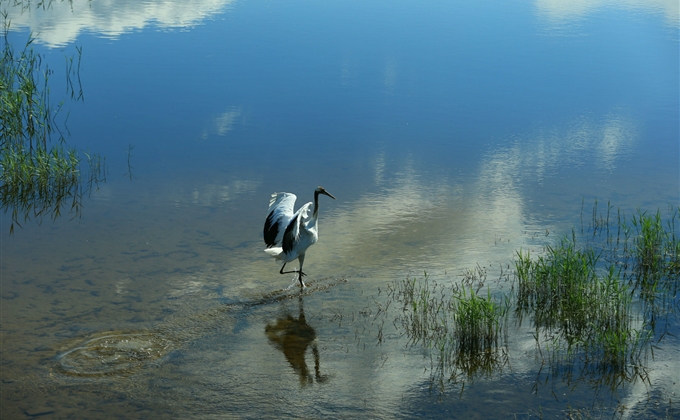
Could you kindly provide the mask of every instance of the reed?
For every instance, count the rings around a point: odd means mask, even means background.
[[[633,226],[638,233],[634,240],[634,252],[636,260],[636,269],[645,276],[648,274],[653,275],[662,273],[664,269],[665,257],[665,246],[667,238],[667,232],[664,230],[660,210],[653,215],[649,215],[645,212],[639,211],[631,220]]]
[[[571,370],[580,365],[579,377],[588,374],[615,388],[624,380],[645,379],[644,359],[654,343],[658,343],[669,331],[672,319],[680,307],[677,303],[679,233],[675,222],[679,210],[671,208],[665,218],[660,211],[650,213],[638,210],[629,218],[619,209],[614,217],[608,204],[606,217],[593,208],[592,221],[586,233],[582,225],[583,242],[578,243],[575,232],[544,252],[532,258],[528,252],[518,251],[515,259],[516,293],[516,314],[519,322],[528,317],[536,331],[535,336],[539,348],[554,372],[569,378]]]
[[[583,329],[587,327],[588,321],[585,315],[591,304],[586,300],[596,286],[598,279],[595,269],[599,256],[592,250],[579,250],[571,240],[564,239],[558,247],[547,247],[545,256],[540,256],[534,260],[530,256],[519,251],[515,265],[518,281],[517,306],[520,316],[530,312],[536,326],[552,329],[559,328],[563,330],[566,337],[578,337]]]
[[[477,294],[472,289],[460,288],[453,294],[449,307],[453,318],[452,336],[457,340],[458,353],[474,354],[489,351],[498,347],[499,340],[507,319],[508,306],[493,298],[488,288],[486,296]]]
[[[15,225],[21,226],[20,220],[39,219],[49,214],[53,219],[59,217],[65,206],[78,217],[82,206],[83,184],[89,191],[106,179],[104,158],[95,154],[87,155],[84,162],[76,150],[66,145],[64,122],[59,119],[61,104],[55,107],[50,98],[49,83],[53,70],[44,65],[41,56],[32,49],[33,38],[29,37],[23,49],[16,51],[9,39],[10,22],[5,11],[0,70],[0,197],[2,210],[12,214],[11,234]],[[73,99],[82,99],[79,71],[81,50],[77,49],[78,53],[77,64],[73,58],[67,59],[67,86]],[[86,179],[82,176],[81,168],[86,163],[88,170]],[[80,91],[79,95],[74,94],[76,85]]]
[[[671,283],[677,284],[678,274],[680,274],[680,243],[678,229],[675,222],[678,217],[678,209],[670,209],[665,221],[659,209],[653,216],[639,209],[632,218],[628,228],[633,231],[634,235],[632,250],[635,275],[642,286],[646,280],[659,281],[666,284]]]
[[[679,209],[671,209],[666,216],[638,211],[629,219],[622,210],[615,210],[608,202],[605,213],[594,207],[588,228],[582,224],[580,234],[575,231],[537,254],[518,250],[514,262],[514,282],[511,292],[493,295],[489,288],[482,293],[487,278],[486,270],[477,265],[475,269],[465,271],[460,282],[442,284],[432,280],[426,273],[421,278],[411,277],[390,284],[388,296],[401,304],[394,325],[403,330],[412,345],[422,345],[431,351],[433,380],[438,379],[441,385],[490,374],[502,369],[508,359],[507,349],[508,319],[512,310],[520,327],[526,319],[535,330],[534,335],[542,363],[553,376],[558,375],[569,382],[586,380],[597,388],[604,386],[615,389],[625,382],[646,378],[645,359],[653,346],[667,334],[680,307],[677,302],[680,245],[677,218]],[[501,280],[510,276],[501,272]]]
[[[601,368],[606,367],[619,371],[629,364],[639,364],[650,334],[644,324],[636,328],[633,301],[631,290],[621,279],[621,271],[614,265],[601,268],[600,257],[601,253],[589,247],[579,248],[573,238],[564,238],[557,247],[547,247],[546,255],[531,259],[528,253],[518,252],[515,263],[517,279],[516,312],[520,321],[528,315],[536,329],[535,339],[550,337],[552,351],[562,351],[580,358],[583,363]]]
[[[396,301],[401,303],[401,310],[395,324],[403,328],[411,344],[419,344],[431,350],[433,383],[438,382],[443,390],[445,381],[456,383],[482,375],[489,376],[507,363],[506,341],[507,335],[507,325],[510,303],[508,299],[493,297],[488,288],[486,294],[479,293],[485,274],[480,270],[468,270],[464,275],[464,280],[459,284],[443,285],[431,280],[426,272],[422,278],[407,278],[401,281],[395,281],[389,289],[389,295]]]

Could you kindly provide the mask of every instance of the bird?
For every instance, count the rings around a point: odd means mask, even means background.
[[[285,192],[272,194],[268,211],[268,215],[265,221],[263,235],[266,246],[264,251],[269,255],[284,263],[280,270],[280,274],[297,273],[301,289],[306,287],[302,279],[306,274],[302,271],[306,250],[318,241],[318,235],[319,195],[325,195],[335,200],[335,197],[320,186],[314,190],[314,202],[307,202],[295,212],[293,211],[297,195]],[[297,258],[299,262],[299,270],[283,271],[287,263],[293,262]],[[311,206],[313,208],[311,218],[307,215]]]

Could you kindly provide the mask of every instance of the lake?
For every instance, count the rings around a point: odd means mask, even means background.
[[[546,367],[531,326],[511,320],[502,365],[455,381],[437,377],[437,357],[432,348],[412,342],[396,320],[402,310],[389,293],[403,279],[426,276],[440,284],[459,284],[472,269],[489,276],[481,294],[503,295],[513,289],[512,265],[519,249],[539,255],[572,231],[587,230],[593,212],[667,211],[680,205],[680,20],[677,0],[389,1],[273,1],[269,0],[125,1],[53,1],[47,6],[0,1],[11,22],[9,41],[19,49],[33,32],[34,48],[53,71],[52,100],[66,99],[64,62],[82,48],[79,74],[85,100],[64,102],[69,145],[106,156],[107,179],[83,198],[82,214],[26,221],[10,235],[11,217],[4,213],[1,224],[2,418],[535,418],[572,416],[674,418],[680,402],[680,324],[678,295],[671,296],[669,330],[640,368],[646,373],[603,385],[602,376]],[[320,197],[319,241],[305,257],[306,289],[301,293],[292,274],[279,275],[280,265],[263,252],[262,231],[271,193],[284,190],[298,195],[297,208],[310,200],[320,184],[337,198]]]

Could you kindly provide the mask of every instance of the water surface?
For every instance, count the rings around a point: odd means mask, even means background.
[[[636,207],[655,211],[680,204],[678,2],[535,1],[427,2],[278,2],[245,0],[190,2],[55,2],[47,9],[23,10],[1,1],[12,21],[11,41],[19,46],[32,30],[39,50],[55,70],[53,96],[61,92],[59,70],[76,45],[83,48],[81,74],[86,101],[66,104],[71,145],[107,156],[108,181],[86,199],[81,218],[27,223],[9,237],[9,215],[2,219],[2,414],[10,419],[46,415],[56,418],[215,417],[378,417],[526,418],[540,413],[561,416],[570,408],[609,412],[625,404],[625,416],[664,417],[680,392],[677,334],[661,343],[649,365],[649,380],[624,383],[613,393],[589,380],[543,382],[530,328],[512,329],[508,364],[493,375],[439,389],[431,383],[432,362],[427,349],[409,345],[380,307],[389,283],[426,271],[439,282],[460,282],[463,271],[481,265],[493,277],[521,249],[539,250],[579,225],[582,209],[609,202],[630,214]],[[320,239],[304,260],[310,288],[301,295],[263,250],[261,231],[271,192],[296,192],[299,206],[310,200],[316,185],[324,185],[338,200],[321,199]],[[125,175],[130,144],[133,179]],[[489,281],[496,294],[511,286]]]

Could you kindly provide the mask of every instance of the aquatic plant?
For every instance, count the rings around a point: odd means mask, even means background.
[[[675,221],[678,216],[678,210],[671,210],[665,224],[660,211],[652,215],[638,209],[627,228],[634,231],[635,235],[633,239],[632,253],[635,279],[644,297],[655,288],[650,286],[669,287],[673,289],[677,288],[678,278],[680,271],[680,241]]]
[[[652,344],[663,339],[670,325],[668,316],[680,309],[678,298],[678,231],[675,221],[679,210],[671,208],[665,219],[659,210],[653,215],[638,209],[629,221],[620,209],[615,219],[610,217],[612,207],[608,204],[606,217],[598,213],[596,203],[588,231],[592,236],[586,235],[582,225],[585,242],[578,243],[574,232],[554,247],[547,246],[544,253],[533,258],[527,253],[518,250],[515,262],[515,274],[517,278],[516,313],[521,324],[523,317],[529,316],[536,331],[535,336],[539,349],[554,373],[571,380],[575,368],[579,378],[589,375],[614,389],[624,381],[646,378],[645,358],[653,349]]]
[[[529,254],[518,251],[515,263],[517,282],[516,311],[519,320],[528,315],[536,331],[535,336],[538,342],[550,336],[551,351],[565,351],[571,355],[578,355],[584,363],[618,370],[628,363],[638,364],[648,335],[644,326],[636,328],[633,315],[633,300],[628,286],[622,282],[619,270],[613,264],[605,270],[599,269],[599,253],[591,248],[579,248],[573,239],[564,238],[557,247],[546,247],[546,255],[532,259]]]
[[[615,212],[608,202],[605,215],[598,211],[596,202],[589,226],[583,226],[583,213],[580,236],[575,231],[539,252],[516,251],[512,290],[504,294],[480,293],[486,282],[486,270],[478,266],[463,272],[462,281],[446,285],[435,282],[426,273],[422,278],[410,277],[390,284],[388,296],[401,304],[394,323],[408,337],[410,345],[421,345],[430,350],[433,382],[438,381],[443,391],[445,383],[460,383],[478,376],[498,373],[508,361],[506,341],[508,316],[511,308],[520,327],[527,319],[533,327],[539,358],[550,379],[560,378],[570,384],[585,381],[597,389],[603,386],[613,390],[635,379],[647,380],[646,359],[654,347],[668,332],[670,315],[680,311],[678,297],[680,236],[676,222],[679,209],[670,209],[666,218],[659,212],[651,214],[638,210],[630,221],[620,209]],[[510,275],[501,267],[499,281],[509,281]]]
[[[458,383],[482,375],[490,375],[504,366],[507,362],[507,354],[505,346],[509,300],[492,296],[488,288],[486,294],[478,293],[485,278],[485,272],[478,266],[476,270],[468,270],[464,275],[464,281],[459,284],[452,284],[448,286],[431,281],[426,272],[422,278],[415,277],[393,282],[389,290],[389,295],[396,301],[401,303],[401,312],[396,321],[403,328],[412,345],[420,344],[431,350],[432,372],[433,382],[438,382],[443,390],[445,382]]]
[[[597,253],[591,249],[582,250],[576,249],[572,241],[566,239],[557,247],[546,246],[546,255],[532,259],[529,253],[518,251],[515,267],[518,280],[517,305],[519,317],[531,310],[535,326],[551,328],[559,327],[563,329],[566,337],[579,337],[589,321],[583,318],[592,303],[586,299],[595,289],[599,280],[595,270],[598,258]]]
[[[33,217],[39,219],[48,214],[54,218],[58,218],[66,205],[77,217],[80,213],[84,182],[81,168],[83,161],[75,149],[66,146],[64,132],[58,118],[62,105],[54,106],[50,98],[49,81],[53,71],[42,63],[42,57],[31,48],[33,37],[29,38],[22,50],[16,52],[9,39],[10,22],[5,11],[4,16],[4,28],[0,70],[0,204],[3,211],[12,213],[11,234],[15,225],[21,226],[19,220],[23,214],[23,221]],[[89,191],[105,180],[105,160],[97,154],[86,154],[87,174],[87,187]],[[78,49],[77,65],[72,57],[67,58],[67,89],[73,99],[83,99],[79,83],[79,67],[81,50]],[[75,89],[74,80],[78,82],[79,94]],[[58,141],[53,144],[53,136]]]

